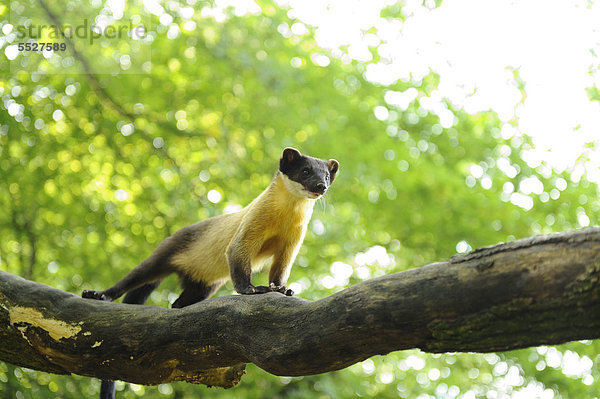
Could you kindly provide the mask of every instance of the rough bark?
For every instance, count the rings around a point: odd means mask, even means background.
[[[251,362],[273,374],[294,376],[321,373],[343,368],[376,354],[417,347],[428,352],[464,351],[487,352],[600,337],[600,229],[594,228],[573,232],[535,237],[485,248],[438,263],[366,281],[314,302],[275,293],[247,296],[229,296],[211,299],[183,309],[174,309],[86,300],[71,294],[0,272],[0,359],[18,365],[54,373],[73,373],[107,379],[117,379],[143,384],[156,384],[177,380],[227,387],[235,385],[244,373],[245,364]]]

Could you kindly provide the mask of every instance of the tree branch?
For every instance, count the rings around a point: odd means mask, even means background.
[[[87,300],[0,271],[0,359],[18,365],[54,373],[73,373],[107,379],[116,379],[145,384],[156,384],[178,380],[228,387],[235,385],[244,373],[245,363],[251,362],[276,375],[307,375],[341,369],[371,356],[409,348],[419,348],[427,352],[465,351],[488,352],[600,337],[600,228],[530,238],[480,249],[466,255],[455,256],[451,260],[363,282],[315,302],[274,293],[249,296],[229,296],[211,299],[183,309],[173,309]]]

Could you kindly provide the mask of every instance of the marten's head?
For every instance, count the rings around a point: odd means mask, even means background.
[[[316,199],[324,195],[327,190],[334,180],[338,171],[339,163],[334,158],[328,161],[308,156],[302,154],[295,148],[288,147],[284,149],[279,165],[279,170],[283,175],[286,186],[292,194],[310,199]]]

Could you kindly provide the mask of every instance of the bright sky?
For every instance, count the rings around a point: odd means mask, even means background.
[[[435,103],[442,98],[450,99],[453,104],[471,113],[491,109],[497,112],[502,121],[517,120],[516,131],[533,137],[536,150],[528,154],[527,161],[533,166],[546,159],[556,170],[572,169],[588,142],[600,143],[600,103],[590,101],[585,88],[600,87],[600,4],[578,0],[552,1],[533,0],[523,1],[444,0],[438,9],[427,1],[406,0],[403,11],[408,17],[405,22],[380,18],[380,10],[395,2],[390,0],[279,0],[280,4],[292,6],[291,16],[316,27],[316,40],[321,47],[331,50],[333,55],[343,57],[338,47],[348,45],[350,58],[366,62],[372,61],[368,48],[379,45],[378,52],[384,62],[369,64],[365,77],[374,82],[389,84],[399,79],[417,81],[432,70],[441,76],[440,88],[429,101]],[[584,166],[589,178],[600,183],[600,156],[596,156]],[[513,71],[517,71],[525,86],[526,98],[522,97],[514,79]],[[410,100],[411,94],[386,96],[387,102]],[[516,132],[507,126],[502,136],[509,137]],[[376,34],[364,34],[372,27],[376,27]],[[585,173],[580,165],[578,173]],[[589,73],[595,64],[596,71]]]
[[[394,0],[277,0],[279,4],[290,7],[289,17],[303,21],[278,30],[285,36],[308,34],[305,24],[316,28],[315,39],[320,46],[348,63],[352,58],[367,63],[365,76],[368,80],[386,85],[399,80],[417,82],[431,71],[441,75],[438,89],[431,97],[419,100],[422,107],[438,115],[442,126],[450,127],[454,117],[441,100],[448,99],[457,107],[471,113],[493,109],[506,124],[501,133],[506,138],[523,133],[533,137],[535,150],[524,154],[525,160],[534,168],[544,159],[557,171],[572,170],[576,179],[585,173],[590,181],[600,182],[600,101],[590,101],[586,89],[592,87],[600,88],[600,3],[596,0],[444,0],[437,9],[433,0],[404,0],[402,11],[407,17],[405,21],[380,18],[381,9],[398,2]],[[216,0],[216,8],[204,8],[201,14],[220,20],[226,19],[223,8],[233,6],[236,14],[259,13],[261,8],[252,0]],[[404,92],[388,92],[385,97],[389,106],[404,108],[418,96],[415,89]],[[156,15],[168,16],[156,0],[143,0],[146,7]],[[109,4],[116,14],[122,15],[123,0],[110,0]],[[324,67],[329,64],[329,58],[316,54],[311,61]],[[372,61],[369,47],[376,48],[382,59],[378,64]],[[375,116],[384,120],[388,114],[384,107],[376,107]],[[514,80],[515,72],[524,83],[525,99]],[[583,153],[590,161],[574,165]],[[586,143],[596,143],[599,150],[585,149]],[[348,46],[348,53],[341,51],[340,46]],[[194,9],[185,6],[179,12],[185,11]]]

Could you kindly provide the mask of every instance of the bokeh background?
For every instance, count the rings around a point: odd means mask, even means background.
[[[600,212],[598,189],[599,42],[599,6],[593,2],[528,2],[527,10],[500,0],[485,8],[475,2],[437,1],[289,1],[246,1],[146,0],[142,2],[14,0],[0,4],[0,269],[74,293],[108,287],[149,254],[162,239],[190,223],[244,207],[270,183],[283,147],[293,146],[310,155],[340,160],[340,174],[328,195],[317,203],[309,231],[289,279],[297,295],[314,301],[369,278],[422,266],[479,247],[529,236],[597,225]],[[597,398],[600,391],[600,341],[580,341],[557,346],[487,354],[454,353],[433,355],[414,350],[374,357],[337,372],[305,377],[275,377],[250,364],[241,383],[230,391],[178,382],[150,387],[118,382],[118,397],[177,398],[189,397],[240,398]],[[0,363],[0,398],[77,398],[98,396],[100,381],[77,376],[58,376]],[[85,19],[100,37],[91,43],[89,37],[52,37],[51,27],[42,28],[38,38],[19,38],[20,27],[80,24]],[[177,280],[172,276],[151,295],[150,303],[167,308],[178,296]],[[17,52],[18,42],[66,42],[67,51]],[[132,23],[145,26],[142,36],[105,37],[107,27]],[[265,273],[254,276],[256,283],[266,283]],[[233,293],[230,282],[218,295]]]

